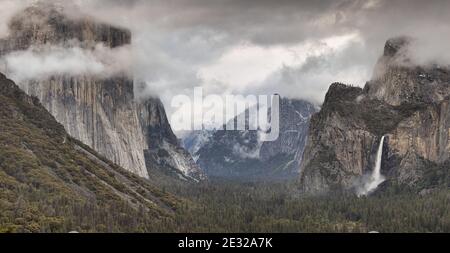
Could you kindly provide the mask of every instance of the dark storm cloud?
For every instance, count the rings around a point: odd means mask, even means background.
[[[61,0],[47,2],[62,4],[70,15],[88,15],[109,23],[130,29],[133,34],[131,65],[135,76],[147,84],[141,95],[157,95],[161,97],[170,116],[177,110],[170,107],[172,96],[182,94],[192,95],[193,87],[203,86],[205,93],[271,94],[276,93],[293,98],[302,98],[320,105],[331,82],[340,82],[363,86],[371,76],[373,67],[381,54],[387,38],[403,35],[415,37],[417,41],[409,51],[417,64],[437,63],[450,64],[449,42],[450,38],[450,1],[444,0],[310,0],[120,0]],[[12,55],[10,60],[18,62],[21,67],[21,60],[29,62],[34,58],[42,69],[49,70],[42,62],[54,62],[47,59],[65,60],[82,67],[98,65],[97,57],[91,57],[91,52],[74,53],[69,50],[60,49],[60,58],[54,51],[47,55],[33,55],[31,59],[27,51]],[[14,14],[35,0],[0,0],[0,37],[8,36],[7,23]],[[24,76],[36,75],[27,69]],[[119,57],[127,58],[129,54],[125,51]],[[72,8],[75,3],[80,10]],[[183,114],[183,109],[176,112]],[[300,60],[296,62],[297,53]]]
[[[432,25],[446,25],[450,19],[450,2],[443,0],[426,1],[418,0],[371,0],[367,1],[355,0],[314,1],[296,0],[283,0],[279,1],[263,0],[182,0],[146,1],[142,0],[126,1],[112,0],[114,1],[89,1],[91,6],[95,6],[98,11],[127,8],[135,14],[134,18],[156,22],[167,27],[178,28],[193,27],[197,26],[224,31],[239,37],[250,38],[255,42],[264,43],[285,43],[332,34],[347,32],[355,29],[367,35],[368,38],[375,39],[379,36],[391,36],[403,32],[413,32],[414,27],[420,27]],[[116,19],[117,15],[110,18]]]
[[[189,31],[191,36],[207,37],[213,32],[221,35],[225,43],[216,48],[222,49],[238,41],[247,41],[264,46],[299,43],[306,40],[312,40],[354,32],[358,32],[367,45],[367,56],[372,62],[379,53],[386,39],[394,36],[409,35],[427,41],[421,44],[430,44],[430,48],[439,50],[445,48],[450,35],[450,1],[442,0],[423,1],[419,0],[327,0],[310,1],[300,0],[283,0],[279,1],[265,0],[184,0],[147,1],[143,0],[126,1],[115,0],[111,1],[86,1],[90,10],[99,13],[103,13],[102,17],[112,22],[126,23],[134,29],[145,29],[145,23],[166,31]],[[209,32],[202,34],[205,30]]]
[[[124,7],[130,11],[130,19],[137,19],[158,24],[166,28],[179,29],[198,27],[226,32],[231,35],[263,44],[297,42],[302,39],[309,38],[320,35],[326,35],[327,31],[319,24],[314,24],[314,21],[323,18],[326,22],[337,23],[341,22],[341,14],[338,10],[342,7],[334,1],[294,1],[284,0],[278,1],[260,0],[256,1],[250,0],[245,1],[239,0],[219,0],[142,1],[138,0],[127,2],[129,1],[108,1],[86,2],[90,9],[105,13],[104,17],[108,18],[110,11],[122,12]],[[116,19],[116,15],[109,17]]]
[[[265,48],[278,47],[287,47],[304,43],[317,43],[326,38],[355,34],[359,37],[357,42],[353,41],[339,52],[327,51],[321,54],[309,56],[304,65],[298,66],[283,65],[265,78],[264,82],[257,86],[250,86],[242,92],[252,93],[256,90],[267,93],[276,92],[302,98],[312,98],[316,103],[320,102],[330,83],[334,81],[352,82],[356,85],[363,85],[365,80],[369,79],[372,68],[381,53],[385,40],[393,36],[408,35],[419,38],[413,50],[415,60],[420,63],[427,63],[435,60],[444,64],[450,63],[448,43],[450,36],[450,1],[442,0],[423,1],[419,0],[318,0],[314,1],[298,0],[112,0],[77,0],[81,10],[104,21],[129,28],[133,31],[133,41],[137,64],[135,70],[148,84],[148,90],[154,93],[170,95],[195,86],[216,87],[212,90],[226,90],[227,84],[222,82],[206,83],[198,75],[199,69],[215,62],[235,47],[243,43],[247,43]],[[14,4],[22,1],[0,0],[0,4],[12,9]]]

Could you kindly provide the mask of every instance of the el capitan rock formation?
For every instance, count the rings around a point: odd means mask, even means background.
[[[110,76],[104,76],[93,74],[84,74],[76,75],[64,73],[55,73],[48,77],[22,80],[16,84],[28,94],[37,97],[43,105],[65,128],[70,135],[86,144],[107,158],[139,176],[148,177],[148,167],[159,167],[164,170],[167,164],[183,177],[202,179],[203,175],[188,153],[183,150],[178,143],[173,141],[173,136],[167,136],[161,131],[152,134],[162,134],[157,143],[162,145],[167,139],[171,145],[157,147],[177,156],[160,158],[159,164],[151,164],[147,166],[144,151],[156,146],[154,138],[148,138],[153,125],[160,125],[167,132],[171,132],[164,110],[159,99],[151,99],[139,102],[135,98],[135,87],[133,79],[126,71],[119,71]],[[63,11],[52,5],[41,5],[37,4],[24,10],[16,15],[9,24],[10,36],[0,40],[0,55],[4,56],[16,51],[25,50],[39,50],[43,47],[50,46],[57,46],[65,48],[77,47],[83,50],[93,50],[99,44],[107,48],[114,49],[131,45],[131,35],[130,31],[97,22],[88,17],[81,19],[65,15]],[[158,115],[154,115],[153,111],[158,111]],[[175,158],[179,162],[172,162]]]
[[[137,232],[142,231],[143,226],[151,230],[158,220],[170,218],[182,200],[157,188],[148,181],[127,171],[101,156],[96,152],[68,135],[64,128],[41,104],[37,98],[27,95],[13,82],[0,73],[0,187],[1,210],[0,232],[23,232],[27,233],[52,232],[66,233],[75,230],[81,232]]]

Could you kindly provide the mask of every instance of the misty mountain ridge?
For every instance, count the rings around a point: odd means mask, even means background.
[[[97,22],[91,17],[84,19],[69,16],[53,5],[36,4],[15,15],[9,25],[11,33],[8,38],[0,40],[0,56],[7,61],[6,68],[11,71],[13,76],[25,68],[21,60],[30,58],[39,63],[59,62],[51,65],[55,72],[51,73],[44,72],[44,76],[21,78],[17,85],[28,94],[37,97],[48,110],[66,129],[71,136],[81,141],[109,159],[137,175],[148,178],[151,171],[158,170],[172,174],[187,180],[202,180],[204,176],[189,154],[180,145],[173,134],[167,119],[163,105],[158,98],[136,99],[135,94],[140,94],[140,86],[135,84],[129,73],[117,66],[106,64],[102,57],[108,57],[120,51],[119,57],[130,53],[127,48],[131,42],[131,34],[128,30]],[[79,65],[72,60],[87,60],[88,66]],[[106,69],[118,67],[118,71],[103,73]],[[121,59],[110,59],[106,62],[122,63]],[[81,72],[65,67],[65,64],[79,68]],[[38,66],[33,70],[48,71],[46,67]],[[98,71],[84,73],[84,71],[98,68]],[[60,54],[52,55],[55,51]],[[42,51],[49,47],[48,51]]]
[[[412,39],[408,37],[398,37],[387,41],[383,53],[375,67],[374,78],[365,85],[364,89],[337,83],[331,85],[320,112],[312,117],[310,130],[301,168],[301,179],[300,186],[306,193],[325,193],[337,190],[358,189],[361,185],[361,180],[374,169],[375,154],[382,136],[386,136],[381,163],[381,173],[387,178],[383,185],[400,185],[412,187],[418,190],[449,186],[450,130],[449,105],[450,93],[450,69],[435,65],[420,66],[413,63],[405,52]]]
[[[247,130],[243,131],[234,130],[196,131],[191,135],[185,138],[184,141],[187,149],[191,151],[193,156],[197,158],[197,163],[205,172],[208,177],[223,180],[250,181],[277,181],[295,178],[299,173],[298,169],[301,162],[302,154],[306,139],[310,117],[316,110],[314,106],[306,101],[292,99],[280,98],[280,135],[277,140],[264,142],[260,140],[258,131]],[[248,127],[249,119],[249,109],[245,113],[246,124]],[[237,122],[239,115],[237,117],[229,121],[227,125]],[[270,110],[268,110],[269,115],[268,119],[270,120]]]
[[[347,233],[450,232],[450,56],[447,43],[450,36],[450,1],[371,1],[349,0],[323,1],[200,1],[84,0],[71,2],[63,0],[0,0],[0,233],[20,232],[31,233],[147,233],[293,233],[342,232]],[[271,121],[273,109],[263,101],[255,106],[249,94],[279,94],[279,138],[273,141],[264,141],[265,121],[260,130],[228,130],[244,119],[247,128],[259,117],[249,117],[259,109]],[[234,108],[239,110],[244,101],[250,107],[239,115],[229,116],[228,103],[223,116],[227,117],[224,128],[189,132],[174,132],[168,119],[173,111],[173,124],[184,125],[188,119],[195,125],[217,126],[216,105],[228,101],[227,95],[236,95]],[[169,248],[178,246],[169,236],[160,242]],[[386,39],[399,31],[409,35]],[[184,241],[196,238],[180,235]],[[199,107],[211,109],[200,114]],[[154,249],[151,238],[146,247]],[[136,242],[121,245],[132,248]]]

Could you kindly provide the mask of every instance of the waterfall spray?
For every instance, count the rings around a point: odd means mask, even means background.
[[[376,155],[376,161],[374,169],[370,177],[366,183],[364,185],[363,189],[361,190],[359,195],[366,195],[374,190],[378,187],[378,185],[382,183],[385,179],[383,175],[381,175],[381,168],[383,149],[385,136],[382,136]]]

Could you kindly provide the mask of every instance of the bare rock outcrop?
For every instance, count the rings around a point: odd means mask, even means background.
[[[54,73],[44,78],[28,78],[17,82],[20,88],[30,95],[37,97],[43,105],[65,128],[70,135],[86,144],[107,158],[139,176],[148,177],[148,168],[144,151],[159,144],[155,139],[147,136],[164,135],[164,131],[171,132],[170,126],[165,115],[165,111],[158,99],[151,99],[147,101],[136,101],[135,96],[134,78],[125,70],[106,75],[99,75],[95,73],[76,74],[68,73]],[[0,55],[4,56],[14,52],[33,49],[38,52],[42,48],[50,46],[56,46],[69,49],[75,47],[88,52],[95,49],[98,44],[111,50],[118,48],[129,46],[131,42],[131,34],[128,30],[97,22],[91,17],[72,17],[56,6],[52,5],[37,4],[24,10],[16,15],[9,24],[10,37],[0,40]],[[172,146],[166,147],[188,165],[179,166],[175,164],[172,168],[187,176],[201,173],[189,162],[193,159],[182,149],[178,143],[172,142]],[[161,131],[152,132],[151,125],[161,125]],[[154,108],[159,108],[159,115],[153,114]],[[165,135],[160,138],[165,139]]]
[[[382,135],[386,136],[382,164],[382,173],[390,182],[412,186],[423,185],[424,176],[434,174],[433,168],[441,168],[449,160],[450,152],[450,72],[448,68],[436,65],[426,66],[418,66],[409,60],[407,53],[411,38],[401,37],[387,41],[384,52],[375,69],[373,78],[363,89],[342,84],[331,84],[321,111],[312,117],[310,131],[301,169],[301,186],[304,191],[312,193],[323,193],[338,189],[354,189],[358,187],[362,178],[373,170],[375,153]],[[439,180],[434,176],[429,182]],[[448,168],[441,173],[448,173]]]

